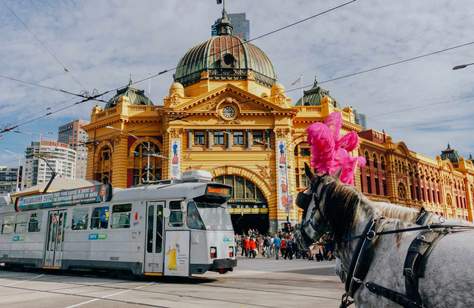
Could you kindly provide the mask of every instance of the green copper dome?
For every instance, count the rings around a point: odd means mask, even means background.
[[[173,79],[185,86],[193,84],[199,81],[203,72],[208,73],[209,80],[244,80],[248,78],[251,71],[256,81],[266,86],[270,87],[276,82],[276,75],[271,61],[263,51],[254,45],[243,41],[237,36],[232,35],[232,26],[224,10],[223,15],[217,27],[217,36],[212,37],[208,40],[190,49],[182,58],[179,62]]]
[[[112,108],[116,106],[119,100],[122,96],[124,96],[128,97],[130,104],[135,105],[153,105],[152,101],[146,96],[144,90],[141,90],[131,87],[131,81],[130,81],[129,85],[121,89],[117,90],[117,91],[116,95],[109,100],[106,105],[105,108]]]
[[[325,96],[329,97],[334,104],[335,107],[337,107],[337,103],[335,99],[329,95],[329,91],[320,87],[318,84],[317,80],[315,79],[314,83],[311,89],[304,91],[303,92],[303,97],[298,100],[295,105],[296,106],[316,106],[321,105],[321,101]]]
[[[441,158],[444,160],[448,159],[454,164],[458,163],[459,161],[460,156],[459,156],[458,152],[450,147],[450,144],[448,144],[446,149],[441,152]]]

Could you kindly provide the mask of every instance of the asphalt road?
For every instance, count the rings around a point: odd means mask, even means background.
[[[296,260],[239,259],[239,263],[234,272],[222,275],[215,273],[207,273],[191,279],[134,279],[121,276],[115,278],[112,274],[29,271],[10,271],[0,270],[0,307],[46,307],[50,308],[65,307],[208,307],[337,307],[344,288],[334,273],[334,263]]]

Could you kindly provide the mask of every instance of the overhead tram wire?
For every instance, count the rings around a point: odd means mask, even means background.
[[[2,129],[0,131],[0,136],[3,134],[14,131],[15,130],[20,127],[33,122],[47,117],[60,112],[71,108],[86,102],[89,101],[95,100],[100,97],[110,92],[111,91],[107,91],[88,97],[69,105],[67,105],[53,111],[49,111],[46,113],[42,115],[26,120]]]
[[[0,74],[0,78],[6,79],[12,81],[35,87],[46,89],[57,92],[61,93],[75,96],[83,98],[87,98],[88,96],[83,94],[77,93],[76,93],[62,89],[44,85],[37,83],[29,81],[22,80],[17,78],[5,75]],[[105,102],[105,101],[97,99],[98,101]]]
[[[367,69],[343,75],[333,78],[318,82],[318,84],[321,84],[339,80],[355,76],[374,71],[385,68],[412,61],[438,54],[448,51],[468,46],[474,44],[474,40],[470,42],[464,43],[453,46],[443,49],[427,53],[409,58],[397,61],[382,65]],[[304,89],[313,86],[313,84],[309,84],[299,87],[290,89],[285,92],[289,92]]]
[[[82,84],[80,80],[75,77],[74,75],[58,57],[46,44],[46,43],[41,40],[29,27],[15,12],[8,4],[7,6],[6,0],[1,0],[3,4],[7,9],[23,26],[32,36],[49,55],[61,66],[64,71],[64,72],[69,73],[70,77],[84,90],[86,90],[86,87]]]
[[[228,50],[230,50],[236,47],[242,46],[249,43],[289,28],[299,24],[331,12],[348,5],[353,3],[358,0],[352,0],[341,4],[328,9],[299,20],[268,32],[257,36],[246,41],[242,41],[238,44],[233,45],[223,49],[217,52],[211,53],[206,57],[209,58],[222,53]],[[176,67],[169,68],[161,71],[157,73],[130,83],[131,85],[143,82],[158,77],[171,71],[177,70],[180,66],[174,66]],[[123,86],[111,90],[114,91],[123,88]]]
[[[78,104],[91,100],[98,100],[96,99],[110,92],[123,88],[123,86],[106,91],[105,91],[100,94],[89,96],[78,94],[63,90],[23,81],[15,78],[0,75],[0,77],[35,86],[37,86],[64,93],[70,94],[84,98],[84,99],[71,105],[66,106],[55,111],[46,113],[46,114],[29,120],[0,130],[0,135],[12,131],[18,127],[46,117],[61,111],[68,109],[77,105]],[[226,48],[216,53],[210,54],[208,58],[217,54],[262,38],[278,32],[328,13],[357,1],[358,0],[352,0],[302,19],[258,36],[247,41],[242,42],[237,45]],[[144,81],[152,79],[169,72],[177,69],[180,66],[175,66],[175,67],[167,69],[142,79],[129,83],[129,85],[140,83]],[[4,4],[21,22],[36,39],[41,43],[43,47],[46,47],[29,29],[23,21],[6,5],[5,0],[2,0]],[[62,65],[65,72],[69,72],[69,70],[64,66],[60,60],[51,53],[52,56]],[[49,51],[49,49],[45,48]]]

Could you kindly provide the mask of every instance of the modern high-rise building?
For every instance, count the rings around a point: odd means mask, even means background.
[[[76,169],[76,151],[66,144],[55,141],[42,140],[38,142],[32,142],[30,146],[28,146],[25,152],[25,159],[22,172],[22,189],[48,182],[52,175],[52,171],[56,172],[58,178],[62,178],[75,179]]]
[[[87,150],[86,143],[88,139],[88,135],[82,127],[90,122],[83,120],[75,120],[63,125],[58,128],[58,142],[62,143],[67,144],[76,151],[76,170],[75,179],[85,179],[86,174],[87,162]]]
[[[12,167],[0,166],[0,195],[9,193],[14,192],[17,190],[17,185],[19,185],[19,180],[18,167]]]
[[[237,13],[233,14],[229,14],[227,15],[230,20],[231,24],[233,28],[233,35],[236,36],[240,37],[243,41],[248,41],[250,36],[250,21],[246,18],[246,14],[244,13]],[[218,31],[217,27],[221,19],[217,19],[213,25],[211,27],[211,35],[214,36],[218,35]]]

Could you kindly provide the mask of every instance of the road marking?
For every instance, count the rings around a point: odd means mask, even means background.
[[[101,296],[103,297],[93,299],[76,304],[64,307],[67,308],[73,308],[81,306],[97,301],[111,297],[121,294],[126,293],[131,291],[140,289],[151,285],[155,283],[153,282],[150,283],[145,285],[139,286],[134,288],[121,291],[107,295]]]
[[[12,283],[5,285],[0,285],[0,286],[5,287],[13,286],[19,284],[20,284],[24,282],[31,281],[41,277],[45,275],[43,274],[39,274],[41,275],[34,276],[34,277],[30,279],[26,279]]]

